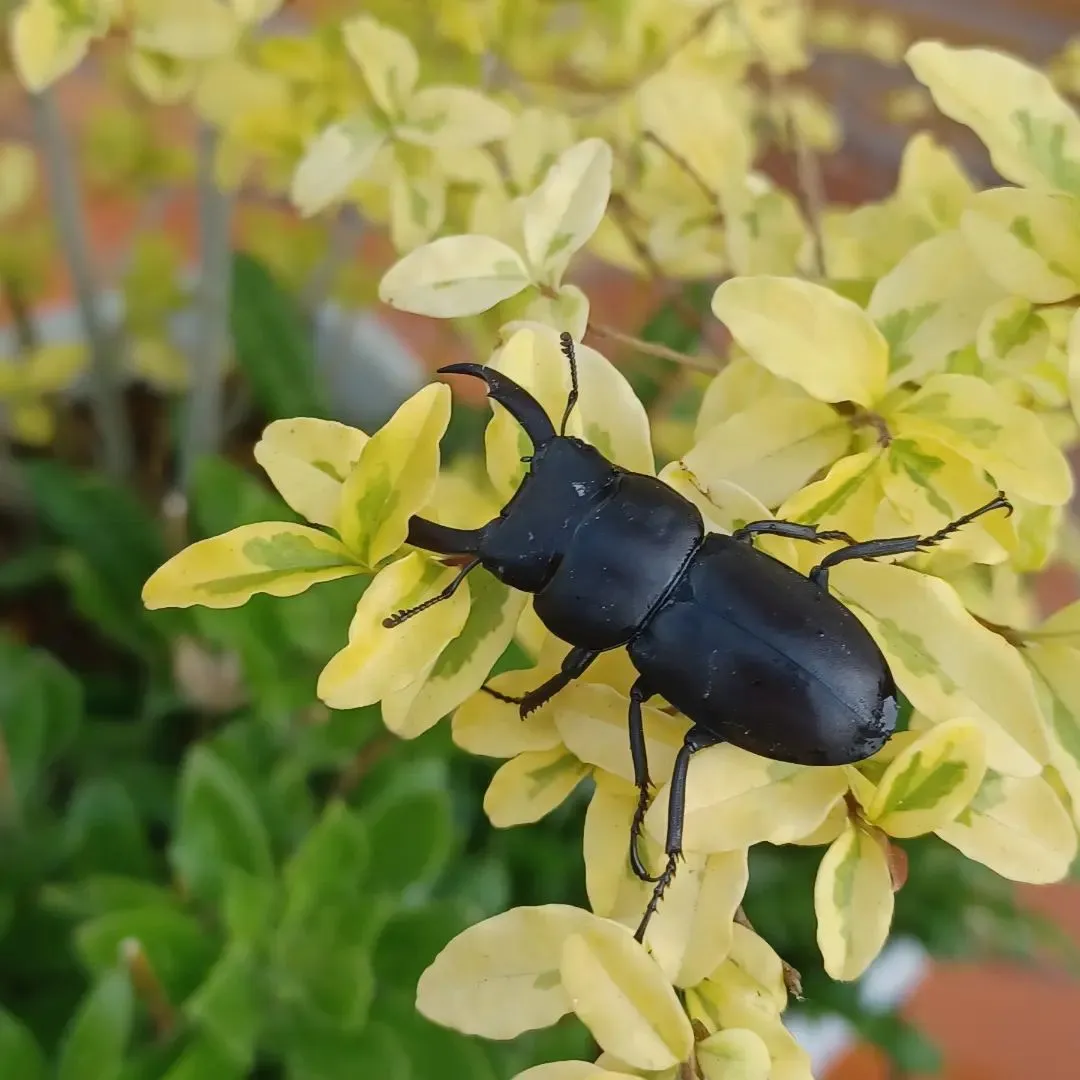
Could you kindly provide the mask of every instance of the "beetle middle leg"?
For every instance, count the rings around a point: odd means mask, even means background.
[[[682,840],[685,811],[686,786],[690,759],[696,752],[724,741],[721,737],[701,727],[692,727],[685,735],[684,742],[677,755],[672,774],[669,798],[669,809],[665,849],[667,864],[657,879],[654,889],[634,937],[642,943],[649,922],[656,911],[664,893],[676,874],[678,862],[682,855]]]
[[[819,543],[831,540],[839,540],[849,544],[857,543],[848,533],[838,530],[820,530],[814,525],[775,519],[766,519],[749,523],[731,533],[732,539],[749,544],[754,535],[774,535],[792,539]]]
[[[810,571],[809,577],[811,581],[823,588],[827,588],[829,568],[843,562],[855,559],[871,559],[913,553],[936,545],[964,526],[981,516],[996,509],[1006,509],[1010,515],[1014,509],[1002,491],[995,498],[977,509],[951,522],[934,534],[924,537],[918,535],[867,540],[829,553],[819,564]]]
[[[581,676],[592,662],[599,656],[600,652],[576,647],[571,649],[563,659],[560,671],[532,690],[521,696],[506,695],[485,685],[481,688],[490,695],[501,701],[519,706],[521,718],[525,719],[529,714],[542,706],[575,679]]]

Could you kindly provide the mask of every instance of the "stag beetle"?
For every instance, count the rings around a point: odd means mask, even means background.
[[[440,367],[439,373],[468,375],[485,381],[489,396],[511,413],[534,444],[525,478],[497,518],[477,529],[457,529],[413,515],[406,542],[438,554],[467,557],[455,579],[437,595],[383,620],[388,628],[450,597],[473,568],[481,566],[512,588],[534,594],[535,614],[554,635],[572,646],[558,673],[520,698],[486,691],[519,707],[523,719],[583,673],[602,652],[625,646],[638,676],[629,693],[629,740],[639,801],[631,828],[629,858],[634,874],[655,886],[635,936],[640,942],[681,857],[688,766],[693,753],[723,741],[773,760],[812,766],[840,766],[870,757],[886,743],[897,726],[897,688],[884,656],[862,622],[827,590],[829,570],[844,561],[901,555],[932,547],[966,524],[994,509],[1014,509],[1003,494],[933,534],[856,541],[846,533],[784,520],[751,521],[730,535],[707,532],[697,507],[658,478],[621,469],[586,442],[564,434],[580,390],[572,337],[564,332],[560,344],[570,367],[571,385],[559,433],[538,401],[502,372],[471,362]],[[676,757],[671,781],[665,869],[652,876],[639,857],[638,845],[652,785],[647,763],[641,704],[657,694],[693,722]],[[805,576],[753,546],[752,537],[768,534],[809,542],[842,541]]]

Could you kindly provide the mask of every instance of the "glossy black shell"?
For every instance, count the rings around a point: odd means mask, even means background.
[[[742,748],[771,759],[809,765],[840,765],[864,759],[881,748],[895,729],[898,693],[885,659],[862,623],[826,590],[751,545],[721,534],[706,534],[697,508],[659,479],[618,469],[585,442],[559,435],[540,449],[515,497],[483,531],[477,554],[490,572],[513,587],[534,593],[536,614],[552,633],[570,645],[598,651],[624,646],[651,694],[662,696],[697,725]]]

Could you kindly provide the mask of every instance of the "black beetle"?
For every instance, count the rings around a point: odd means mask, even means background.
[[[480,528],[464,531],[412,516],[406,542],[438,554],[469,557],[454,580],[438,595],[383,620],[389,628],[451,595],[471,570],[480,565],[509,586],[534,594],[535,613],[553,634],[572,646],[556,675],[519,699],[485,690],[518,706],[523,718],[580,675],[604,651],[625,646],[639,676],[630,690],[629,737],[639,801],[630,835],[630,862],[637,876],[656,885],[635,936],[640,942],[680,859],[688,763],[695,751],[724,741],[773,760],[813,766],[842,765],[865,759],[881,749],[896,729],[897,689],[883,654],[861,621],[827,590],[829,568],[849,560],[895,556],[931,547],[987,511],[1012,508],[1003,494],[928,537],[906,536],[857,542],[846,533],[775,519],[750,522],[730,535],[707,533],[697,507],[658,478],[621,469],[588,444],[563,433],[579,392],[573,338],[564,332],[560,343],[570,366],[571,387],[559,434],[538,401],[507,376],[477,363],[458,363],[439,368],[440,373],[466,374],[486,381],[489,395],[515,417],[534,444],[527,476],[497,518]],[[650,876],[636,851],[651,788],[640,705],[657,694],[691,720],[671,778],[665,869]],[[751,545],[755,534],[771,534],[809,542],[842,541],[806,577]]]

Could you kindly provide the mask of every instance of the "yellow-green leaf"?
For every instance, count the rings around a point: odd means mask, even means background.
[[[1077,852],[1077,833],[1075,825],[1050,784],[1042,776],[1010,777],[994,772],[988,772],[979,791],[967,810],[954,821],[938,829],[937,834],[969,858],[982,863],[1007,879],[1032,884],[1048,884],[1064,879]]]
[[[934,727],[910,744],[890,763],[878,785],[867,815],[870,820],[889,835],[902,838],[916,836],[931,832],[954,819],[969,803],[981,784],[986,769],[984,736],[978,723],[958,717]]]
[[[694,1042],[692,1028],[673,990],[657,964],[634,939],[630,930],[612,921],[595,919],[567,938],[561,948],[560,975],[575,1012],[602,1048],[636,1068],[655,1070],[671,1067],[686,1059]]]
[[[849,787],[842,767],[807,767],[772,761],[725,743],[696,753],[690,764],[685,801],[684,845],[688,851],[707,852],[732,851],[765,841],[775,844],[787,843],[814,830]],[[670,784],[663,785],[646,816],[646,826],[653,839],[661,840],[666,834]]]
[[[884,391],[888,369],[888,344],[867,314],[851,301],[822,286],[797,279],[764,275],[730,279],[718,286],[712,301],[712,311],[730,330],[735,340],[758,362],[777,375],[800,384],[812,397],[825,402],[852,401],[870,407]]]
[[[560,332],[565,331],[570,333],[575,341],[580,341],[586,333],[590,308],[588,297],[580,288],[572,284],[564,284],[559,286],[554,297],[541,294],[531,301],[523,313],[522,320],[528,322],[541,323]]]
[[[338,539],[310,527],[288,523],[258,522],[189,545],[158,569],[143,585],[142,598],[148,608],[203,606],[221,608],[239,607],[258,592],[282,597],[296,595],[314,584],[364,572],[351,554]]]
[[[499,768],[490,782],[483,800],[484,812],[493,825],[500,828],[534,822],[547,815],[565,800],[590,771],[590,767],[580,761],[561,745],[550,750],[522,752]]]
[[[790,380],[780,378],[737,349],[733,349],[734,355],[710,381],[703,395],[695,423],[694,440],[701,440],[711,428],[769,397],[785,397],[806,399],[806,392],[798,385]]]
[[[416,92],[408,102],[395,131],[396,136],[408,142],[436,149],[474,146],[505,138],[512,128],[513,118],[508,110],[473,88],[453,86],[431,86]]]
[[[1049,758],[1047,733],[1030,676],[1015,648],[994,632],[980,625],[965,609],[955,590],[946,581],[901,566],[850,562],[836,568],[830,576],[830,588],[863,621],[885,655],[900,689],[918,711],[938,723],[962,715],[979,721],[987,743],[987,761],[991,767],[1019,775],[1034,775]]]
[[[373,579],[360,600],[349,629],[349,643],[334,655],[318,677],[317,694],[330,708],[356,708],[372,704],[412,683],[462,629],[469,611],[469,588],[466,580],[450,599],[438,603],[394,627],[383,627],[383,619],[397,611],[412,606],[438,593],[458,573],[456,567],[447,567],[421,553],[415,551],[383,568]]]
[[[505,243],[487,236],[473,234],[443,237],[410,252],[391,267],[379,282],[379,298],[394,308],[438,318],[449,318],[478,314],[521,291],[530,281],[529,272],[520,255]]]
[[[526,254],[538,280],[553,286],[558,284],[572,255],[583,246],[597,228],[605,213],[611,188],[612,154],[610,146],[600,138],[589,138],[565,150],[548,171],[539,186],[526,198],[524,206],[524,237]]]
[[[1008,292],[1038,303],[1057,303],[1080,293],[1080,199],[1058,194],[1012,188],[999,188],[982,192],[973,199],[961,219],[961,230],[966,241],[981,262],[984,272]]]
[[[769,1080],[772,1073],[772,1060],[765,1043],[758,1034],[747,1029],[729,1029],[715,1033],[698,1043],[695,1049],[698,1064],[706,1080]]]
[[[13,374],[21,375],[22,389],[27,393],[35,395],[50,394],[69,387],[86,367],[89,360],[88,348],[81,342],[55,342],[38,346],[16,364],[6,365],[13,368]]]
[[[39,92],[78,66],[86,54],[92,36],[89,29],[66,17],[63,7],[52,0],[28,0],[10,15],[11,54],[19,80],[30,92]]]
[[[1019,296],[1011,296],[1000,301],[986,311],[977,329],[976,344],[979,357],[985,364],[1001,367],[1003,375],[1007,370],[1020,371],[1040,363],[1047,355],[1051,342],[1050,328],[1032,303]]]
[[[879,954],[889,934],[894,907],[894,897],[888,861],[881,842],[866,828],[850,820],[843,833],[829,848],[822,859],[815,882],[814,900],[817,919],[817,939],[827,973],[835,980],[848,981],[858,978]]]
[[[419,61],[416,51],[408,37],[397,30],[365,15],[346,20],[341,26],[343,41],[350,55],[359,68],[374,101],[387,116],[397,117],[413,93],[419,72]]]
[[[905,207],[937,231],[953,228],[958,224],[961,214],[975,192],[975,187],[955,152],[935,139],[928,131],[918,131],[908,140],[903,153],[897,185],[897,197]]]
[[[37,177],[37,165],[35,156],[29,146],[18,142],[6,141],[0,144],[0,219],[6,218],[22,209],[34,193]]]
[[[817,471],[827,466],[844,454],[851,442],[851,430],[847,423],[825,404],[814,400],[793,398],[788,400],[764,400],[710,428],[682,459],[684,465],[707,490],[725,480],[745,490],[768,507],[775,507],[804,486]]]
[[[1047,76],[1030,65],[1005,53],[979,48],[954,48],[937,41],[920,41],[909,49],[906,58],[917,79],[929,88],[939,109],[951,118],[972,128],[988,149],[995,168],[1003,177],[1019,185],[1080,194],[1080,117],[1058,93]]]
[[[444,222],[446,207],[446,179],[439,173],[433,171],[412,175],[396,163],[389,189],[391,240],[397,252],[407,252],[430,240]]]
[[[509,643],[526,599],[526,594],[512,590],[482,569],[476,569],[468,577],[470,601],[469,614],[459,634],[441,651],[430,670],[418,681],[384,699],[381,713],[387,727],[402,738],[417,737],[454,710],[477,691]]]
[[[265,428],[253,451],[255,459],[291,508],[311,522],[331,527],[336,524],[343,485],[369,439],[363,431],[335,421],[301,417],[274,421]]]
[[[1065,617],[1057,624],[1061,629],[1056,633],[1045,623],[1041,631],[1045,635],[1026,644],[1022,655],[1035,673],[1043,696],[1044,710],[1050,730],[1053,752],[1052,761],[1072,799],[1072,810],[1080,828],[1080,647],[1080,641],[1068,632],[1069,609],[1065,609]]]
[[[456,936],[439,954],[422,975],[417,986],[417,1011],[434,1022],[464,1033],[492,1039],[511,1039],[526,1031],[548,1027],[572,1009],[572,1000],[562,986],[559,970],[561,951],[567,937],[600,920],[582,908],[555,904],[515,908],[482,921]]]
[[[343,484],[336,528],[345,543],[365,565],[374,567],[399,550],[406,541],[409,518],[427,505],[435,491],[440,460],[439,443],[449,423],[452,392],[446,384],[436,383],[424,387],[404,402],[382,428],[369,439],[355,465]]]
[[[386,141],[386,132],[364,114],[358,113],[345,120],[334,123],[324,129],[308,144],[291,180],[290,199],[303,216],[310,216],[324,209],[345,194],[349,188],[367,172]]]

